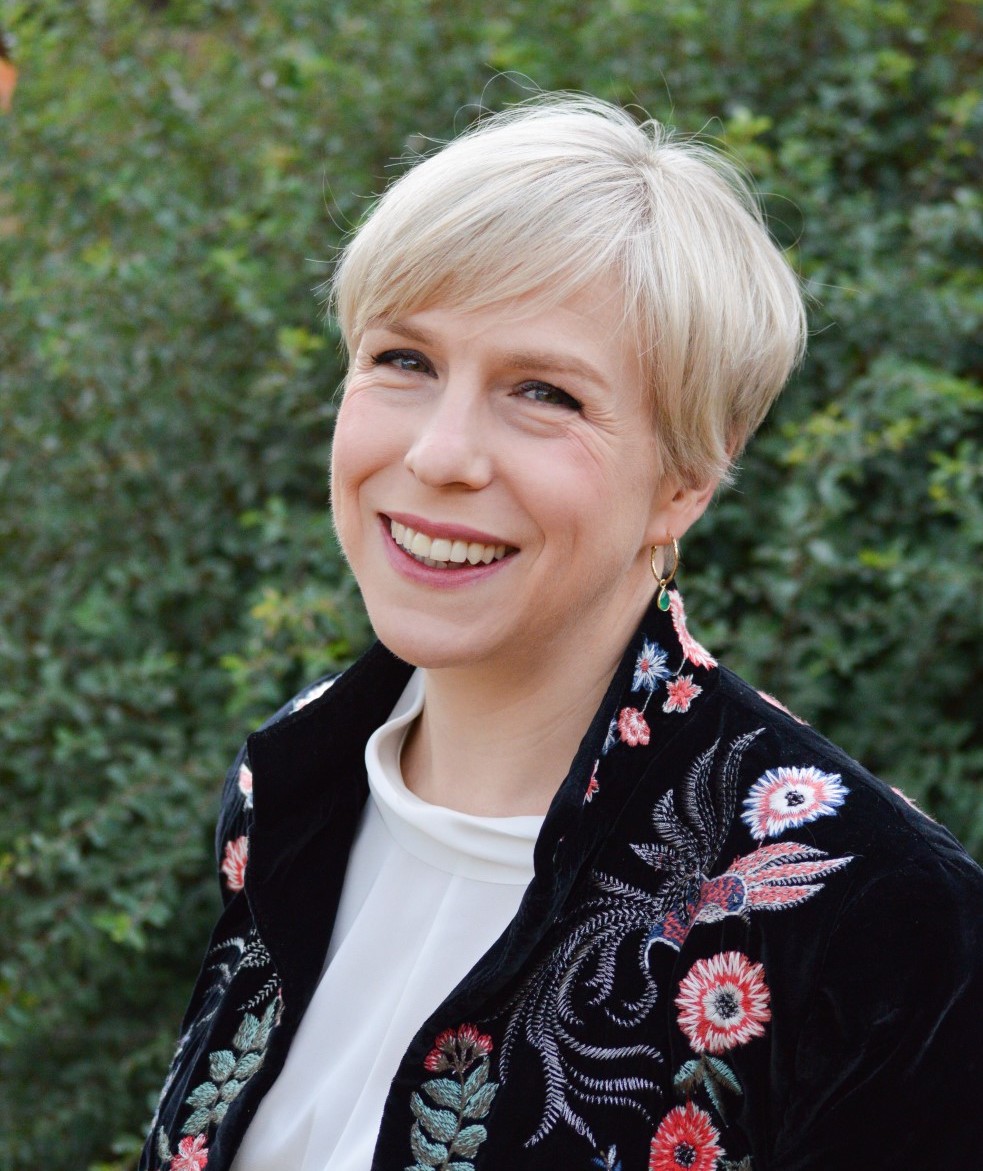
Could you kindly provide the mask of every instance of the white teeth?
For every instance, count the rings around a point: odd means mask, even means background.
[[[402,548],[424,564],[433,568],[447,568],[451,565],[462,565],[466,562],[472,565],[487,564],[503,558],[508,547],[504,544],[494,545],[431,537],[391,519],[390,530],[394,541]]]

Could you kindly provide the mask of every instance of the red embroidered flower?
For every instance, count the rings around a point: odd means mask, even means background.
[[[695,666],[710,668],[717,666],[717,662],[707,650],[691,636],[687,629],[684,604],[681,594],[677,591],[670,591],[670,608],[673,625],[678,638],[685,658]]]
[[[741,816],[754,838],[760,841],[780,834],[787,829],[800,826],[823,816],[833,814],[843,802],[848,791],[841,781],[839,774],[827,774],[812,766],[806,767],[784,767],[766,771],[753,785],[744,801],[745,810]]]
[[[668,682],[667,687],[668,697],[663,704],[662,710],[667,713],[678,712],[686,712],[689,708],[693,699],[702,693],[703,688],[694,683],[691,676],[682,675],[677,678]]]
[[[622,709],[618,717],[618,728],[621,739],[630,746],[647,745],[650,739],[650,729],[642,713],[635,708],[627,707]]]
[[[178,1146],[178,1150],[170,1163],[170,1171],[203,1171],[207,1164],[209,1157],[204,1133],[193,1138],[188,1137],[181,1140]]]
[[[584,803],[590,803],[595,795],[599,790],[599,783],[597,777],[597,771],[599,764],[599,760],[595,762],[592,773],[584,797]]]
[[[724,1153],[718,1141],[720,1136],[707,1113],[688,1101],[685,1105],[674,1107],[663,1119],[651,1143],[649,1171],[676,1171],[681,1168],[690,1171],[715,1171],[719,1157]]]
[[[708,960],[697,960],[681,982],[675,1003],[680,1012],[678,1022],[694,1052],[719,1054],[764,1034],[766,1022],[771,1018],[769,1005],[770,995],[763,976],[763,965],[751,963],[743,954],[734,951],[719,954]]]
[[[244,835],[226,843],[223,860],[220,869],[225,878],[228,889],[233,892],[242,891],[244,884],[246,867],[248,856],[248,837]]]
[[[244,798],[244,805],[246,809],[251,809],[253,802],[253,776],[250,767],[244,762],[240,767],[237,779],[237,785]]]
[[[460,1074],[476,1061],[489,1055],[494,1047],[491,1037],[481,1033],[473,1024],[465,1024],[455,1029],[446,1029],[436,1037],[434,1046],[424,1060],[424,1067],[430,1072],[442,1072],[452,1067]]]

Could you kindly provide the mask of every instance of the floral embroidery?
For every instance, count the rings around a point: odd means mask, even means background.
[[[604,1171],[622,1171],[622,1164],[620,1159],[618,1158],[616,1146],[612,1145],[607,1151],[600,1152],[592,1161],[594,1165]]]
[[[635,708],[627,707],[620,712],[618,719],[618,729],[622,740],[630,746],[647,745],[650,739],[650,729],[642,712]]]
[[[659,990],[650,970],[645,942],[674,909],[684,906],[688,892],[699,887],[699,876],[713,863],[728,833],[736,807],[736,785],[743,753],[763,729],[736,738],[724,751],[716,743],[696,760],[678,794],[668,793],[656,803],[652,817],[657,842],[631,846],[633,852],[662,876],[654,892],[595,870],[596,895],[578,908],[555,948],[533,970],[504,1009],[509,1014],[498,1061],[503,1083],[508,1080],[514,1048],[523,1040],[538,1054],[545,1079],[545,1102],[539,1125],[526,1144],[533,1146],[563,1122],[598,1149],[599,1145],[585,1116],[585,1107],[600,1102],[646,1115],[659,1086],[654,1074],[666,1060],[660,1050],[636,1039],[658,1001]],[[632,970],[626,981],[637,986],[637,993],[626,1001],[616,992],[627,964]],[[606,1043],[597,1044],[598,1031],[587,1026],[588,1014],[604,1014]],[[674,814],[677,798],[688,819],[684,821]]]
[[[745,810],[741,817],[757,840],[777,836],[787,830],[813,821],[820,817],[833,814],[843,802],[848,791],[838,775],[825,773],[814,767],[783,767],[768,770],[755,782],[744,802]]]
[[[434,1105],[426,1102],[420,1093],[414,1092],[411,1098],[411,1108],[416,1119],[412,1126],[410,1141],[415,1163],[406,1171],[462,1171],[467,1168],[487,1136],[486,1128],[475,1120],[487,1117],[498,1088],[498,1084],[489,1080],[489,1055],[493,1048],[492,1037],[481,1033],[473,1024],[465,1024],[456,1029],[447,1029],[440,1033],[423,1063],[429,1073],[453,1072],[454,1077],[443,1077],[425,1082],[421,1088]]]
[[[703,646],[692,637],[687,628],[684,602],[681,594],[674,589],[670,594],[670,612],[674,628],[681,645],[685,659],[697,667],[713,668],[717,666],[717,661]]]
[[[770,996],[760,963],[752,963],[740,952],[732,951],[717,955],[708,960],[697,960],[681,982],[675,1003],[680,1010],[678,1022],[694,1052],[719,1054],[764,1034],[766,1025],[771,1016],[769,1005]]]
[[[188,1135],[204,1132],[211,1126],[221,1123],[230,1104],[262,1065],[272,1030],[278,1022],[283,1000],[278,996],[271,1001],[261,1018],[246,1012],[231,1042],[231,1048],[211,1052],[208,1057],[209,1079],[195,1087],[184,1101],[193,1109],[181,1132]]]
[[[667,713],[688,711],[693,699],[700,695],[703,689],[693,681],[692,676],[681,675],[667,683],[668,697],[662,706],[662,710]]]
[[[252,808],[253,804],[253,776],[249,765],[244,761],[240,767],[237,778],[237,785],[244,799],[244,808],[248,810]]]
[[[170,1165],[170,1171],[200,1171],[207,1166],[208,1158],[208,1152],[205,1135],[199,1134],[193,1138],[189,1137],[182,1139],[178,1146],[178,1152],[173,1158]]]
[[[226,842],[223,859],[220,869],[225,878],[227,888],[233,893],[243,890],[246,866],[248,857],[248,837],[244,835]]]
[[[714,1171],[718,1164],[718,1159],[725,1153],[719,1143],[720,1136],[707,1113],[688,1101],[685,1105],[674,1107],[663,1119],[652,1141],[650,1153],[649,1171],[675,1171],[682,1168],[688,1171]]]
[[[595,761],[594,767],[585,792],[584,799],[585,804],[590,803],[599,790],[599,783],[597,777],[597,772],[600,761]]]
[[[721,1118],[725,1117],[723,1092],[740,1097],[743,1092],[736,1074],[718,1055],[765,1034],[767,1022],[771,1019],[769,990],[765,981],[763,964],[752,962],[741,953],[732,951],[696,961],[680,984],[675,1004],[679,1010],[678,1023],[694,1052],[701,1055],[698,1059],[686,1061],[673,1078],[675,1089],[689,1096],[702,1084]]]
[[[658,643],[650,642],[647,638],[643,638],[642,650],[637,657],[632,686],[633,691],[646,690],[650,692],[654,691],[661,681],[669,677],[670,673],[667,666],[668,655]]]

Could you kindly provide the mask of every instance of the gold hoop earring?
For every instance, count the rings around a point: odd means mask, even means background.
[[[665,546],[652,545],[650,556],[650,566],[659,588],[656,600],[657,608],[663,612],[668,611],[670,607],[670,600],[667,588],[674,578],[680,562],[679,544],[675,537],[668,532],[668,540]],[[668,573],[661,573],[656,567],[656,556],[659,550],[671,546],[673,557],[672,566]]]

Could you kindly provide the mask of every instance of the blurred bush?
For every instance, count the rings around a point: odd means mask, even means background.
[[[982,855],[980,684],[982,529],[980,481],[983,206],[979,178],[983,99],[980,5],[938,0],[579,0],[504,0],[494,14],[475,0],[47,0],[6,0],[1,20],[21,77],[10,111],[0,119],[0,920],[0,1167],[122,1169],[133,1163],[216,905],[208,845],[220,777],[243,732],[304,680],[351,660],[369,634],[326,521],[328,442],[340,369],[336,335],[323,327],[313,291],[343,236],[404,155],[523,94],[520,72],[544,89],[575,88],[641,107],[685,132],[701,132],[740,152],[762,187],[773,230],[803,274],[813,301],[811,358],[749,454],[737,491],[724,495],[684,550],[683,585],[705,641],[949,825]]]

